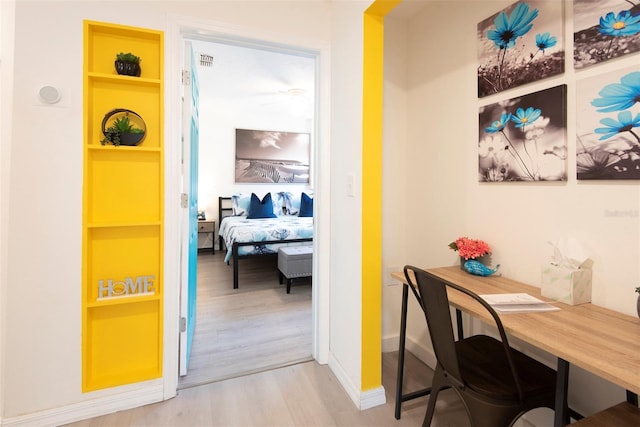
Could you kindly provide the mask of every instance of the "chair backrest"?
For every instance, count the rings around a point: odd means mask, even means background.
[[[461,375],[455,344],[449,301],[447,293],[447,286],[465,294],[477,301],[487,310],[494,320],[499,333],[514,382],[522,400],[523,392],[512,357],[507,337],[500,319],[497,313],[487,302],[472,291],[442,279],[422,269],[407,264],[404,268],[405,279],[412,284],[412,274],[415,278],[420,296],[419,300],[423,309],[437,361],[448,374],[450,379],[454,379],[460,386],[464,386],[464,379]]]
[[[442,366],[445,371],[458,381],[462,381],[458,360],[455,348],[455,343],[449,303],[444,283],[440,282],[429,275],[423,270],[410,266],[404,266],[405,279],[410,283],[412,282],[410,271],[414,274],[420,297],[420,302],[425,315],[432,344],[438,363]]]

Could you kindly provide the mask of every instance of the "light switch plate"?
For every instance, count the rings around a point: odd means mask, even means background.
[[[350,197],[355,197],[355,175],[353,174],[348,174],[347,177],[347,196]]]

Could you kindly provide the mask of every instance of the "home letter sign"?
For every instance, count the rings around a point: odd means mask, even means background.
[[[151,295],[155,293],[154,282],[155,276],[151,275],[139,276],[135,278],[135,283],[132,278],[128,277],[120,281],[114,281],[113,279],[101,280],[98,281],[98,299],[125,297],[126,296]]]

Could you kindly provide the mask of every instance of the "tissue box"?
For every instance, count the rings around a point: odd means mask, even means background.
[[[542,296],[571,305],[576,305],[591,302],[592,274],[592,269],[572,269],[549,264],[542,266],[541,284],[541,292]]]

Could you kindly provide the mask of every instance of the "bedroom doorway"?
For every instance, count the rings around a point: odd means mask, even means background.
[[[200,86],[200,127],[198,191],[199,210],[217,223],[211,244],[216,245],[214,252],[203,251],[198,254],[198,284],[195,334],[189,372],[179,379],[179,389],[312,359],[314,349],[313,336],[314,308],[311,284],[302,281],[287,294],[277,279],[277,265],[274,258],[268,259],[243,260],[240,264],[240,288],[235,291],[229,278],[233,266],[224,264],[224,254],[217,245],[217,232],[220,226],[217,209],[218,196],[229,196],[237,192],[264,192],[264,184],[236,184],[233,177],[235,150],[233,135],[236,128],[291,131],[306,131],[313,135],[317,134],[315,122],[317,115],[315,99],[317,54],[280,46],[199,35],[186,37],[193,46]],[[307,185],[293,184],[277,184],[277,191],[311,192],[311,182]],[[237,339],[252,335],[257,338],[252,345]],[[274,334],[265,333],[270,324],[282,326],[273,328]],[[230,318],[237,314],[243,321],[234,323]],[[258,356],[243,361],[239,354]],[[285,324],[294,327],[283,333]],[[234,347],[241,351],[234,356]]]

